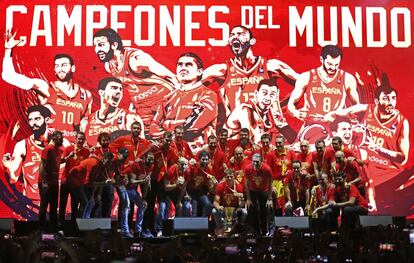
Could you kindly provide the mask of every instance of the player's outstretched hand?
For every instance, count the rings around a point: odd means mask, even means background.
[[[13,33],[12,34],[11,30],[7,30],[5,34],[5,43],[4,45],[5,49],[12,49],[22,42],[22,40],[21,39],[17,40],[15,38],[17,31]]]

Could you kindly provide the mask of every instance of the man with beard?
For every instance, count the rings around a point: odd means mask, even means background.
[[[224,128],[220,128],[218,132],[218,148],[225,153],[226,158],[228,161],[231,157],[231,154],[230,149],[228,143],[228,130]]]
[[[122,83],[119,79],[112,77],[108,77],[100,80],[98,87],[98,93],[100,96],[100,109],[90,115],[83,118],[81,122],[81,131],[85,132],[87,141],[89,145],[96,145],[98,135],[103,132],[110,133],[121,130],[127,130],[133,122],[139,122],[143,126],[142,120],[139,115],[124,109],[118,107],[123,97],[123,90]],[[140,136],[144,138],[144,132],[142,129]]]
[[[95,52],[100,60],[105,66],[105,70],[113,76],[121,80],[126,87],[131,99],[131,102],[135,112],[139,113],[143,120],[145,126],[145,130],[147,130],[157,110],[158,106],[162,104],[163,99],[173,90],[174,83],[176,83],[176,78],[173,73],[153,59],[150,55],[139,49],[129,48],[123,48],[122,41],[120,37],[116,31],[110,28],[104,28],[95,33],[93,40]]]
[[[36,105],[28,108],[28,122],[33,134],[27,138],[17,142],[14,148],[12,156],[10,158],[10,154],[6,154],[3,159],[3,163],[10,177],[10,183],[17,183],[21,174],[22,175],[24,185],[23,190],[23,194],[30,199],[35,205],[39,205],[40,200],[38,180],[39,172],[39,167],[41,160],[41,155],[44,148],[49,142],[50,138],[50,131],[47,124],[51,116],[50,110],[46,107],[42,105]],[[65,145],[68,146],[69,142],[65,140]]]
[[[231,136],[238,132],[242,128],[246,128],[250,130],[251,140],[256,143],[260,142],[261,135],[265,133],[271,134],[279,134],[278,129],[283,122],[284,122],[279,100],[279,90],[274,79],[264,79],[260,81],[254,94],[254,98],[239,105],[234,110],[227,118],[226,127],[230,132]],[[271,110],[272,105],[277,105],[278,111],[274,117],[275,111]],[[297,137],[294,134],[292,141]],[[280,119],[282,121],[275,122]],[[281,125],[285,127],[285,124]]]
[[[203,82],[209,83],[215,81],[219,82],[221,86],[219,90],[225,107],[227,116],[239,105],[253,99],[258,83],[263,79],[268,79],[272,77],[285,79],[289,82],[293,82],[297,79],[298,75],[293,69],[283,62],[276,59],[267,59],[263,57],[254,55],[252,48],[256,41],[251,30],[241,25],[237,25],[231,30],[229,40],[229,45],[234,57],[222,64],[216,64],[206,69],[203,74]],[[271,106],[271,111],[278,112],[280,111],[277,104]],[[279,115],[275,114],[273,116],[277,117]]]
[[[130,163],[136,161],[152,148],[151,142],[141,137],[143,125],[139,122],[136,121],[131,124],[130,130],[131,128],[131,134],[127,135],[121,136],[114,140],[110,145],[110,149],[115,153],[120,147],[128,149],[129,153],[126,163]]]
[[[275,139],[275,143],[276,149],[268,156],[267,163],[270,167],[272,171],[273,177],[272,183],[273,189],[275,193],[275,199],[276,203],[275,208],[275,214],[279,216],[282,215],[282,211],[286,201],[285,198],[285,186],[283,182],[285,179],[288,171],[292,169],[292,163],[295,157],[295,153],[287,148],[285,144],[286,139],[282,135],[278,135]]]
[[[295,87],[290,97],[288,104],[288,110],[290,114],[300,120],[305,121],[299,133],[299,138],[306,138],[305,132],[310,132],[308,128],[315,124],[319,124],[328,129],[323,117],[328,113],[332,111],[344,109],[346,105],[346,99],[350,100],[354,104],[359,104],[359,97],[357,91],[357,86],[356,79],[350,74],[339,69],[340,63],[343,55],[342,51],[339,47],[332,45],[326,45],[322,50],[320,60],[322,65],[317,68],[300,74],[296,82]],[[302,108],[298,109],[296,104],[303,98],[304,96],[304,104]],[[324,137],[322,133],[318,138]]]
[[[184,136],[184,127],[182,126],[176,126],[174,129],[174,139],[171,145],[173,146],[176,151],[176,152],[179,157],[183,157],[187,159],[193,159],[194,156],[191,148],[188,142],[183,138]]]
[[[373,190],[379,187],[386,186],[388,181],[392,179],[401,172],[402,167],[407,163],[410,145],[409,138],[409,124],[407,119],[396,109],[397,97],[397,92],[391,85],[387,76],[383,74],[380,86],[377,87],[374,93],[374,104],[359,104],[346,109],[333,112],[325,119],[332,120],[338,116],[346,116],[349,114],[358,114],[360,121],[367,129],[366,143],[360,147],[366,151],[366,156],[362,156],[362,160],[368,160],[369,164],[366,168],[367,174],[369,181],[368,197],[370,202],[370,206],[375,206],[375,194]]]
[[[218,104],[217,95],[200,82],[204,67],[201,59],[194,53],[188,52],[182,54],[179,58],[176,67],[176,73],[179,85],[163,102],[159,107],[150,128],[150,135],[154,137],[159,137],[165,131],[171,131],[178,126],[183,126],[184,132],[183,138],[191,143],[196,148],[200,148],[205,142],[208,136],[214,134],[216,129],[216,121],[218,113],[217,104]]]
[[[234,151],[236,147],[240,146],[243,150],[244,154],[247,158],[251,158],[252,154],[254,149],[255,151],[258,147],[252,143],[251,139],[250,138],[250,132],[248,128],[241,128],[239,132],[239,138],[237,139],[231,139],[227,141],[227,144],[229,148],[231,157],[233,154],[234,156]]]
[[[49,218],[51,225],[51,231],[57,231],[58,222],[57,213],[58,202],[59,184],[59,172],[61,161],[62,151],[61,147],[63,143],[63,137],[61,131],[54,131],[52,135],[52,140],[43,150],[41,156],[41,161],[39,167],[39,175],[38,182],[40,194],[39,223],[42,228],[46,228],[46,215],[48,205],[49,207]]]
[[[351,160],[347,159],[345,153],[341,151],[337,151],[335,154],[336,165],[336,169],[337,173],[343,174],[345,177],[345,181],[347,185],[355,185],[363,197],[364,195],[365,197],[365,190],[364,183],[360,174],[359,168],[357,163],[355,160]]]
[[[213,173],[216,178],[220,181],[223,177],[224,176],[224,172],[227,168],[226,159],[224,152],[220,150],[217,146],[217,139],[214,135],[210,135],[208,138],[208,145],[196,155],[197,160],[201,159],[200,158],[200,155],[202,151],[207,151],[209,155],[211,165],[213,169]]]
[[[46,106],[51,110],[52,116],[48,127],[53,130],[60,130],[65,138],[72,142],[76,141],[76,131],[78,131],[80,122],[83,117],[91,113],[92,97],[90,92],[80,87],[73,79],[73,74],[75,71],[75,66],[72,57],[66,54],[57,54],[54,58],[54,70],[57,80],[48,82],[43,79],[31,78],[16,72],[13,63],[11,54],[14,47],[18,45],[21,40],[14,40],[15,35],[6,34],[5,51],[5,55],[3,61],[2,79],[8,83],[26,91],[31,90],[35,91],[38,99],[41,104]]]

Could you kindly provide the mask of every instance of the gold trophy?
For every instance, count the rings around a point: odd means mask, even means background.
[[[233,224],[233,215],[235,208],[236,207],[225,207],[224,210],[225,219],[224,222],[225,228],[225,232],[230,232]]]

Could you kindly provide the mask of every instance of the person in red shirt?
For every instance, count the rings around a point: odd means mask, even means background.
[[[102,188],[101,201],[96,204],[94,215],[105,218],[111,217],[112,208],[112,204],[114,199],[114,188],[113,184],[105,184]],[[98,146],[91,148],[91,156],[95,156],[101,159],[106,152],[110,152],[109,143],[111,137],[109,133],[103,132],[98,135]],[[108,175],[112,178],[115,174],[111,173]]]
[[[213,168],[210,162],[209,157],[209,153],[206,151],[202,151],[199,156],[200,159],[199,164],[190,167],[190,176],[187,182],[186,190],[187,194],[191,199],[191,216],[195,217],[195,216],[199,215],[199,207],[203,217],[209,217],[212,210],[212,206],[211,202],[209,198],[209,194],[213,192],[217,181],[213,174]],[[184,215],[190,215],[189,211],[184,211]]]
[[[184,130],[183,126],[176,126],[174,129],[174,139],[172,144],[175,148],[179,157],[183,157],[187,159],[191,159],[195,157],[194,156],[190,146],[188,142],[183,139],[184,131]]]
[[[218,148],[225,153],[227,161],[232,155],[228,143],[228,133],[227,129],[223,128],[221,128],[218,132],[218,139],[219,145],[218,143]]]
[[[178,157],[176,149],[172,147],[171,142],[172,144],[173,137],[172,133],[168,131],[165,131],[163,137],[162,142],[160,146],[155,146],[153,150],[155,158],[153,171],[151,175],[151,186],[148,190],[146,198],[147,204],[147,208],[144,213],[143,224],[143,237],[150,237],[157,232],[157,236],[162,235],[162,221],[159,215],[155,219],[155,210],[154,212],[156,200],[159,202],[166,200],[166,193],[163,184],[164,176],[168,168],[173,165],[177,164],[179,157]]]
[[[115,153],[120,147],[128,149],[129,155],[126,163],[131,163],[135,161],[141,157],[152,148],[151,142],[145,139],[140,137],[141,132],[143,128],[140,122],[133,122],[131,125],[131,134],[127,135],[121,136],[114,140],[110,145],[110,149]]]
[[[262,146],[252,152],[255,153],[260,153],[263,157],[265,162],[268,163],[268,159],[270,154],[271,154],[274,147],[275,146],[271,145],[271,136],[268,134],[266,133],[262,135],[260,139],[261,145]]]
[[[341,220],[343,228],[354,228],[357,221],[359,215],[368,215],[368,204],[364,197],[361,195],[355,185],[349,185],[345,184],[345,178],[344,174],[337,174],[334,179],[335,185],[336,185],[335,192],[335,201],[331,202],[330,205],[331,207],[342,209],[342,213]]]
[[[86,141],[84,132],[78,132],[76,136],[76,144],[68,146],[64,151],[63,156],[65,160],[65,168],[63,173],[61,177],[60,198],[59,207],[59,217],[60,223],[63,227],[65,221],[66,207],[69,194],[71,198],[71,221],[75,222],[77,215],[77,211],[78,201],[68,185],[66,181],[68,176],[71,169],[79,164],[83,160],[89,157],[90,153],[89,149],[84,147],[85,141]]]
[[[216,228],[215,230],[216,234],[220,235],[224,233],[225,227],[229,230],[233,225],[232,223],[238,222],[243,224],[247,217],[247,211],[244,207],[245,205],[243,191],[243,185],[237,182],[235,179],[234,171],[231,169],[226,169],[224,180],[217,185],[215,191],[215,195],[213,205],[213,212],[212,210],[213,217],[216,223]]]
[[[329,230],[333,230],[337,229],[337,211],[328,205],[335,200],[335,185],[329,182],[328,174],[321,174],[321,176],[318,180],[318,185],[313,188],[311,192],[312,196],[310,202],[310,206],[308,214],[312,214],[312,217],[316,217],[320,218],[320,222],[321,230],[328,228]]]
[[[145,199],[147,195],[150,185],[151,177],[154,167],[154,154],[151,152],[147,152],[145,156],[143,161],[133,163],[127,167],[121,172],[128,177],[127,191],[130,202],[134,204],[138,207],[136,218],[136,222],[134,228],[134,236],[140,237],[142,232],[142,225],[144,213],[147,207],[147,203]],[[134,206],[131,206],[128,220],[131,224],[133,222]],[[139,185],[141,194],[136,190]]]
[[[231,139],[227,141],[227,144],[230,150],[230,154],[233,155],[236,147],[239,146],[243,148],[245,156],[250,159],[253,153],[253,152],[257,147],[252,142],[250,137],[250,133],[249,129],[245,128],[241,128],[239,134],[239,138],[237,139]]]
[[[248,211],[248,223],[260,234],[265,235],[267,232],[267,214],[272,214],[268,210],[273,208],[272,193],[272,170],[267,164],[263,162],[263,157],[257,153],[252,156],[252,164],[249,165],[244,169],[245,181],[244,189],[247,197],[246,204]]]
[[[349,159],[350,160],[355,160],[359,166],[363,166],[365,164],[364,163],[361,159],[357,158],[357,149],[352,149],[344,145],[343,142],[342,138],[338,136],[336,136],[332,138],[332,142],[331,143],[332,147],[335,152],[340,151],[341,151],[344,153],[345,157]]]
[[[126,167],[133,164],[133,162],[126,163],[129,158],[129,150],[126,148],[119,148],[116,157],[117,157],[112,164],[110,168],[114,170],[115,175],[111,182],[116,182],[116,187],[115,187],[117,194],[119,198],[118,215],[118,225],[120,226],[121,232],[124,237],[133,237],[129,231],[128,216],[130,208],[130,202],[126,186],[128,183],[128,179],[123,173],[122,175],[122,170]],[[137,159],[137,161],[141,161],[141,159]]]
[[[229,159],[227,163],[227,167],[234,170],[234,172],[237,182],[242,184],[243,186],[244,184],[244,170],[247,166],[247,165],[251,164],[251,160],[245,157],[243,148],[239,146],[235,148],[234,152],[234,156],[233,156]]]
[[[40,193],[39,223],[42,228],[46,228],[46,216],[47,208],[49,205],[49,215],[52,231],[57,231],[58,223],[57,213],[59,185],[59,172],[61,161],[63,138],[62,132],[56,130],[52,135],[52,140],[42,151],[39,173],[39,182],[38,182]]]
[[[109,167],[113,158],[113,154],[110,152],[105,152],[102,156],[98,157],[95,156],[87,158],[83,160],[77,165],[71,168],[68,174],[67,183],[72,192],[80,204],[80,214],[82,218],[89,218],[93,208],[95,205],[96,195],[97,197],[96,188],[93,183],[99,179],[100,182],[104,182],[109,179]]]
[[[90,147],[91,155],[92,156],[102,157],[104,153],[105,152],[109,152],[110,150],[109,146],[109,142],[111,139],[111,138],[110,134],[106,132],[103,132],[98,135],[98,141],[97,139],[98,146]]]
[[[284,179],[285,190],[285,194],[287,201],[284,207],[284,211],[286,216],[293,216],[293,211],[301,207],[304,211],[308,211],[308,205],[310,200],[309,191],[310,184],[307,172],[305,170],[301,170],[301,165],[299,161],[295,160],[292,164],[292,170],[287,171],[287,175]]]
[[[275,143],[276,149],[268,155],[267,164],[271,167],[273,175],[273,180],[272,185],[275,192],[276,197],[275,214],[279,216],[283,214],[283,208],[286,202],[285,197],[285,193],[283,181],[286,176],[287,171],[291,169],[293,161],[295,157],[295,153],[285,147],[285,143],[286,139],[283,135],[278,135],[275,139]]]
[[[213,168],[213,174],[219,182],[223,178],[224,174],[224,170],[227,169],[226,158],[224,152],[220,150],[217,146],[217,139],[214,135],[210,135],[208,138],[208,146],[204,148],[206,149],[200,151],[196,156],[196,157],[199,161],[200,157],[200,153],[203,151],[207,151],[208,152],[211,165]]]
[[[353,185],[355,185],[363,197],[364,195],[365,197],[365,190],[361,175],[360,174],[358,165],[356,161],[347,159],[345,153],[341,151],[337,151],[335,154],[336,164],[336,169],[337,173],[342,174],[344,174],[345,178],[346,184]]]
[[[184,198],[186,191],[186,187],[188,183],[190,176],[190,170],[188,165],[188,161],[185,157],[180,157],[177,164],[170,166],[167,170],[167,172],[164,178],[164,188],[168,196],[174,204],[176,209],[176,216],[183,216],[183,211],[191,211],[190,203],[188,197]],[[162,221],[165,221],[167,214],[167,199],[160,201],[159,215]],[[184,216],[190,216],[189,214]]]
[[[329,176],[331,176],[331,172],[334,171],[335,167],[334,150],[330,148],[326,148],[325,145],[325,141],[323,140],[318,140],[315,142],[315,146],[316,152],[312,152],[312,164],[314,169],[314,173],[317,179],[319,179],[321,173],[325,173]]]
[[[316,179],[313,174],[314,172],[312,165],[312,153],[310,149],[309,141],[305,140],[302,140],[299,145],[300,145],[300,152],[297,153],[295,159],[299,160],[301,164],[301,169],[306,171],[307,172],[311,175],[311,185],[316,185],[318,184]]]
[[[357,153],[347,147],[343,145],[343,142],[341,138],[337,136],[336,136],[332,138],[331,144],[332,148],[335,152],[340,151],[344,152],[345,156],[348,157],[354,157],[355,159],[356,154]]]

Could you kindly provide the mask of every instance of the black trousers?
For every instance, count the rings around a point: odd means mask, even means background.
[[[151,179],[151,189],[147,194],[147,195],[144,199],[146,200],[147,204],[147,208],[144,213],[143,224],[142,229],[144,230],[148,229],[153,232],[155,233],[155,213],[155,211],[154,213],[157,196],[158,198],[158,202],[162,200],[159,199],[165,199],[165,193],[164,189],[162,189],[161,185],[162,181],[158,182],[155,178],[155,180]]]
[[[267,192],[257,191],[250,191],[250,195],[252,203],[252,206],[248,209],[248,213],[247,220],[248,224],[256,230],[259,234],[264,235],[267,233],[267,210],[266,205],[268,193]]]
[[[57,215],[58,201],[59,189],[59,185],[49,185],[45,187],[39,182],[40,198],[39,219],[39,223],[41,228],[46,229],[47,224],[46,219],[47,207],[49,206],[50,230],[54,232],[58,231],[58,219]]]
[[[358,222],[359,215],[367,215],[368,213],[367,209],[357,205],[353,205],[355,206],[348,206],[343,208],[342,210],[342,214],[341,219],[343,228],[351,228],[351,229],[355,227],[357,220]]]
[[[65,182],[61,184],[60,190],[59,213],[59,218],[60,224],[63,224],[65,221],[66,210],[68,197],[70,194],[71,202],[71,222],[75,222],[78,215],[78,210],[79,202],[76,196],[73,192],[73,188],[69,186],[69,184]]]

